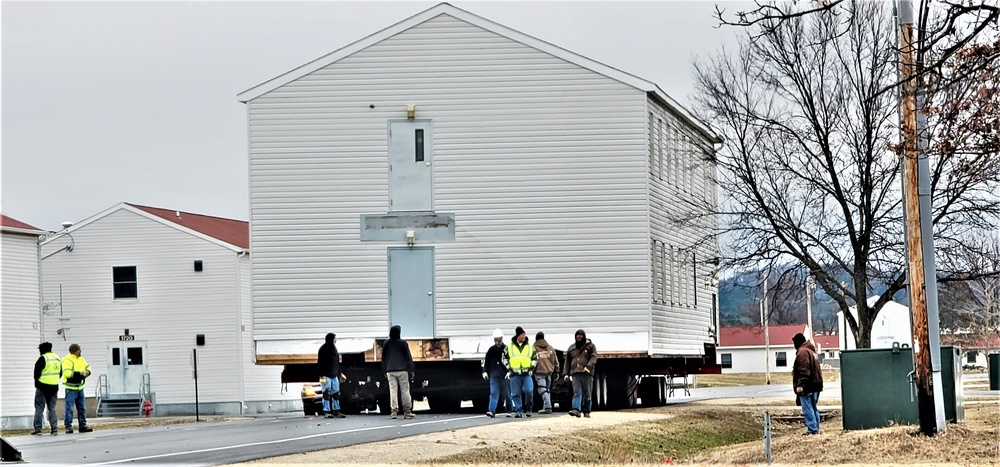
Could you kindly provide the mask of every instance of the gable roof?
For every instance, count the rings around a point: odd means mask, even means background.
[[[765,342],[764,330],[763,326],[741,326],[737,327],[722,327],[720,330],[720,346],[726,347],[745,346],[763,346]],[[805,324],[798,324],[794,325],[768,325],[768,340],[771,346],[792,346],[792,337],[797,333],[804,332]]]
[[[167,209],[144,206],[127,203],[120,203],[70,227],[66,231],[71,233],[89,224],[120,210],[125,210],[146,218],[194,235],[237,252],[247,251],[249,247],[249,226],[248,222]]]
[[[45,230],[40,229],[18,220],[2,214],[0,214],[0,230],[5,232],[18,233],[32,235],[38,235],[40,236],[46,234]]]
[[[125,203],[126,204],[179,225],[183,226],[243,249],[249,249],[249,226],[248,222],[166,209]]]
[[[718,136],[705,124],[695,117],[654,83],[596,61],[476,15],[446,3],[441,3],[348,45],[244,91],[237,96],[239,101],[245,103],[278,88],[404,31],[441,15],[448,15],[499,35],[557,57],[645,92],[699,132],[712,143],[719,143],[723,140]]]

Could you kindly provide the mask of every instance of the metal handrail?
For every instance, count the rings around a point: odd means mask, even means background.
[[[103,398],[109,394],[107,377],[106,374],[100,374],[98,378],[97,392],[96,399],[96,405],[99,417],[101,414],[101,406]]]

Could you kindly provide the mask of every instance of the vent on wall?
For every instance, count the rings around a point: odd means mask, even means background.
[[[201,260],[195,260],[194,263],[194,271],[197,272],[202,272],[203,270],[203,261]]]

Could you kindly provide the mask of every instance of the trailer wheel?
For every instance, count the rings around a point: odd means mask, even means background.
[[[389,415],[391,411],[390,400],[389,395],[379,396],[377,399],[377,404],[380,414],[385,415]]]
[[[643,377],[638,386],[638,395],[644,407],[651,407],[662,406],[666,403],[665,393],[663,392],[664,384],[663,377]]]
[[[635,407],[636,403],[637,381],[634,375],[610,374],[604,378],[605,408],[613,410]]]
[[[489,405],[489,398],[478,397],[473,399],[472,400],[473,408],[478,412],[487,412]]]
[[[452,396],[442,395],[437,396],[428,396],[428,404],[431,411],[435,413],[458,413],[461,407],[461,400]]]

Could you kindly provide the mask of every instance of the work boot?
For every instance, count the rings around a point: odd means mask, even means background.
[[[525,412],[525,416],[530,418],[532,415],[532,411],[530,409]]]
[[[586,418],[591,418],[591,417],[590,413],[583,413],[583,417]]]
[[[57,428],[53,428],[50,434],[52,435],[56,435],[58,434],[58,430]]]
[[[74,432],[72,428],[70,427],[68,428],[66,428],[65,432],[68,434],[73,434]]]
[[[81,427],[79,430],[80,433],[89,433],[94,431],[93,428],[87,427]]]
[[[405,413],[404,414],[404,419],[411,419],[415,418],[415,415],[411,412],[407,412]]]
[[[580,412],[574,409],[571,409],[568,413],[568,415],[578,417],[580,416]]]
[[[394,411],[391,411],[389,418],[392,419],[397,419],[398,413],[397,415],[397,411],[393,410]]]
[[[553,411],[549,408],[545,408],[538,412],[538,414],[551,414],[552,412]]]
[[[29,434],[34,435],[40,435],[43,433],[39,430],[34,430]]]
[[[333,417],[336,418],[346,418],[346,415],[343,414],[339,411],[334,411],[333,413]]]
[[[487,412],[486,415],[487,416],[490,418],[495,418],[495,414],[492,412]]]

